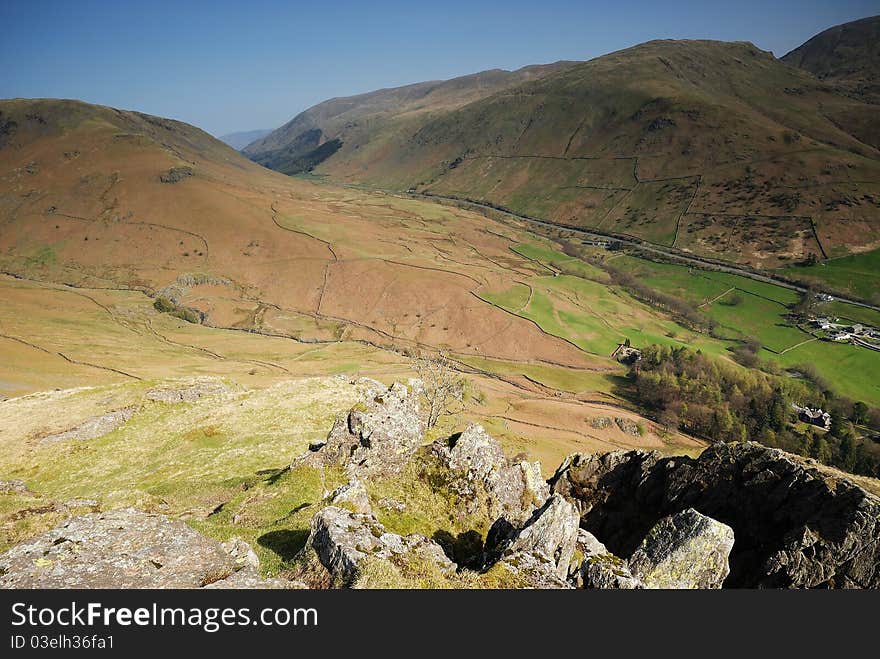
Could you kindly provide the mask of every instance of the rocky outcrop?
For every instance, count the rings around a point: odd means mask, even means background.
[[[665,458],[655,452],[630,451],[594,456],[571,456],[551,479],[553,490],[569,499],[580,511],[582,527],[598,536],[617,556],[631,557],[647,534],[662,519],[691,508],[732,528],[737,538],[729,556],[730,572],[724,587],[880,587],[880,500],[850,481],[812,463],[781,451],[750,442],[711,445],[697,459],[684,457]]]
[[[136,411],[134,406],[117,410],[89,419],[75,427],[65,431],[45,436],[39,439],[41,444],[47,444],[65,441],[86,441],[99,438],[117,429],[130,420]]]
[[[157,387],[148,391],[145,396],[148,400],[166,403],[184,403],[195,402],[202,398],[207,396],[225,394],[231,390],[229,386],[219,380],[206,379],[175,387]]]
[[[386,390],[368,396],[366,400],[353,408],[347,415],[337,418],[325,442],[313,445],[312,449],[300,459],[301,463],[317,466],[332,464],[342,465],[351,477],[389,476],[400,472],[423,442],[424,425],[420,417],[418,396],[410,393],[405,385],[396,383]]]
[[[589,589],[639,589],[645,587],[642,581],[633,576],[626,561],[610,553],[602,542],[590,533],[579,528],[577,540],[577,548],[581,553],[583,558],[571,575],[571,580],[578,588]]]
[[[366,559],[392,560],[411,553],[434,563],[444,572],[451,573],[458,567],[449,560],[438,543],[416,534],[405,536],[387,532],[384,526],[371,514],[358,513],[336,506],[328,506],[319,511],[312,519],[310,534],[298,559],[305,569],[314,568],[316,561],[326,572],[329,578],[323,583],[338,587],[351,586],[358,576],[360,567]]]
[[[539,463],[522,461],[513,463],[506,458],[498,441],[491,437],[482,426],[471,424],[464,432],[446,439],[436,441],[431,447],[446,472],[447,487],[459,497],[469,514],[475,512],[485,494],[488,513],[491,518],[505,517],[508,521],[523,522],[535,508],[545,502],[549,496],[549,488],[542,475]]]
[[[161,174],[159,178],[162,183],[174,184],[194,175],[194,170],[188,166],[181,166],[179,167],[173,167]]]
[[[661,520],[651,531],[629,561],[630,571],[649,588],[678,589],[719,589],[729,573],[728,557],[734,544],[734,532],[729,526],[708,517],[691,508]]]
[[[505,518],[499,518],[489,532],[486,543],[486,563],[490,565],[499,562],[503,563],[515,573],[519,574],[533,587],[539,588],[556,587],[570,587],[566,580],[575,552],[578,534],[578,515],[574,507],[558,495],[553,495],[540,507],[533,512],[530,518],[519,528]]]
[[[256,569],[255,556],[246,544],[240,541],[226,549],[219,543],[204,536],[180,521],[131,509],[124,509],[75,517],[55,528],[0,555],[0,588],[168,588],[235,587],[236,581],[221,583],[245,569],[243,576],[260,587],[284,585],[281,581],[264,584]]]
[[[13,494],[27,496],[35,496],[27,487],[23,480],[17,479],[13,479],[11,480],[0,480],[0,495]]]

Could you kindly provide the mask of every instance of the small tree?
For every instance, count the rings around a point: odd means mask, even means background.
[[[427,426],[432,429],[442,416],[461,413],[464,409],[464,390],[465,382],[453,368],[451,362],[441,354],[438,358],[421,358],[416,361],[416,370],[424,386],[422,393],[428,408]]]

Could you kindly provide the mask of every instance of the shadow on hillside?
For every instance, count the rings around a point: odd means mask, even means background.
[[[257,538],[257,543],[261,546],[279,555],[283,560],[288,561],[293,559],[305,545],[309,534],[309,530],[279,530],[266,533]]]

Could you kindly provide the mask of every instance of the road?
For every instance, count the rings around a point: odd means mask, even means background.
[[[809,292],[807,288],[778,277],[766,275],[728,263],[700,257],[677,250],[646,242],[629,236],[593,229],[584,229],[520,214],[505,208],[486,203],[454,197],[408,191],[404,194],[417,198],[443,200],[459,204],[466,204],[474,207],[502,213],[519,220],[556,229],[561,229],[582,235],[588,238],[611,240],[650,254],[654,254],[686,263],[702,268],[738,275],[762,282],[776,285],[803,293]],[[880,307],[842,296],[836,293],[831,293],[836,300],[856,306],[880,312]]]

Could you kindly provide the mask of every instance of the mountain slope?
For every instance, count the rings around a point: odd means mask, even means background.
[[[356,148],[359,142],[391,128],[401,121],[422,120],[426,114],[448,111],[490,95],[500,90],[562,70],[576,64],[572,62],[557,62],[553,64],[530,66],[512,72],[496,69],[444,81],[431,81],[371,92],[351,97],[335,98],[321,103],[298,115],[287,124],[249,145],[243,151],[257,162],[286,173],[296,173],[311,168],[309,155],[324,143],[350,143],[348,148]],[[329,157],[335,150],[325,153],[323,157]]]
[[[376,127],[367,124],[323,154],[322,162],[309,162],[315,173],[337,180],[482,200],[555,221],[631,235],[701,254],[770,268],[798,261],[814,253],[820,258],[880,247],[880,122],[873,107],[839,94],[835,88],[785,64],[750,44],[703,41],[655,41],[565,68],[451,109],[441,108],[411,116],[402,113]],[[306,132],[297,120],[263,140],[302,153],[298,141],[312,139],[316,145],[327,136],[317,107],[303,114],[311,118]],[[286,172],[284,158],[274,160],[256,144],[246,150],[247,156]]]
[[[783,61],[812,73],[818,78],[834,84],[847,93],[872,103],[880,103],[880,16],[875,16],[833,27],[820,33],[783,57]]]
[[[241,150],[248,145],[253,142],[264,137],[270,133],[273,129],[256,129],[256,130],[237,132],[232,133],[221,136],[219,139],[233,148],[237,150]]]
[[[516,277],[543,270],[509,248],[518,238],[502,225],[475,214],[433,204],[321,186],[291,179],[262,168],[199,129],[179,122],[72,101],[0,100],[0,270],[49,282],[140,290],[169,299],[181,315],[216,326],[249,329],[317,341],[352,339],[395,349],[441,348],[450,352],[506,359],[541,359],[572,366],[591,364],[597,359],[564,340],[544,333],[531,321],[513,316],[478,297],[478,291],[511,288]],[[602,356],[602,367],[616,369],[615,363]]]

